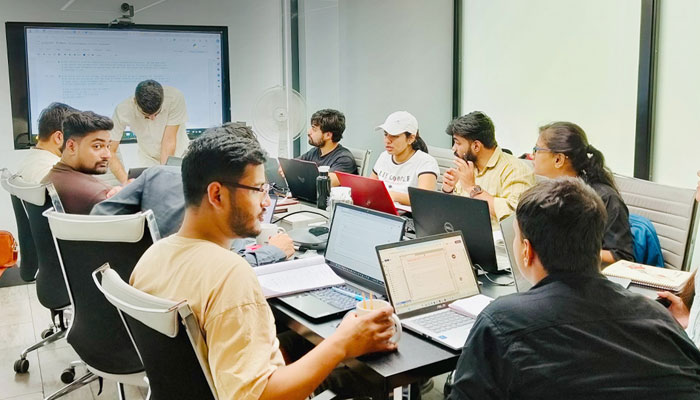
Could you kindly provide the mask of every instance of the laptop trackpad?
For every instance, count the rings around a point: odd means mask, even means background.
[[[301,293],[296,295],[281,297],[280,300],[294,308],[313,318],[317,318],[331,314],[338,313],[339,309],[325,302],[314,296],[307,293]]]

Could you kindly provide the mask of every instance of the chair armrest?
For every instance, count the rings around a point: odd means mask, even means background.
[[[312,398],[314,400],[333,400],[337,398],[336,394],[330,390],[325,390],[325,391],[317,395]]]

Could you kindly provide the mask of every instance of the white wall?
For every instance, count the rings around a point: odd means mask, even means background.
[[[692,188],[696,187],[698,179],[696,171],[700,170],[700,132],[700,73],[700,27],[695,20],[696,15],[700,15],[700,2],[693,0],[662,1],[660,10],[657,71],[654,134],[652,151],[652,180],[658,182],[671,185]],[[696,241],[693,266],[700,266],[700,241]]]
[[[300,40],[302,91],[307,100],[309,116],[319,108],[336,107],[345,113],[347,129],[342,142],[345,146],[373,149],[372,163],[383,150],[382,136],[373,130],[393,111],[406,110],[414,114],[419,122],[421,136],[432,146],[450,147],[450,139],[443,131],[451,119],[452,96],[453,1],[449,0],[387,0],[379,2],[370,0],[302,0],[300,27],[305,40]]]
[[[536,140],[539,126],[557,120],[567,120],[577,123],[587,132],[590,142],[606,155],[608,165],[616,172],[632,175],[633,169],[633,148],[635,127],[640,13],[640,0],[611,1],[607,0],[530,0],[526,1],[504,0],[466,0],[464,4],[463,27],[462,112],[481,110],[493,119],[499,144],[518,154],[529,152]]]
[[[231,117],[233,121],[241,120],[251,122],[253,106],[264,90],[282,83],[282,52],[281,4],[279,0],[208,0],[204,3],[185,0],[170,0],[137,14],[133,20],[138,24],[171,24],[228,26],[231,96]],[[84,10],[105,10],[106,1],[94,0],[79,0],[67,11],[59,11],[66,1],[24,0],[0,0],[0,99],[0,166],[14,169],[23,156],[23,151],[15,151],[13,147],[7,55],[4,23],[8,21],[29,22],[65,22],[106,23],[119,14],[100,11],[79,11]],[[1,194],[0,199],[0,228],[15,231],[15,224],[8,196]],[[126,161],[133,159],[134,145],[120,146]],[[118,11],[121,1],[112,1],[114,10]],[[149,2],[135,1],[137,8]]]

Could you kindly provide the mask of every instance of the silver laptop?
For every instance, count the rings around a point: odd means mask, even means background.
[[[274,215],[274,211],[277,203],[278,202],[278,198],[275,194],[270,194],[270,205],[264,209],[263,217],[263,221],[261,222],[267,223],[271,223]]]
[[[524,292],[529,290],[533,285],[522,275],[516,262],[516,258],[513,247],[513,241],[515,237],[515,233],[513,225],[513,222],[515,218],[515,213],[500,222],[500,227],[509,261],[510,261],[511,269],[517,292]]]
[[[348,204],[338,203],[334,211],[325,252],[326,263],[336,273],[345,280],[347,284],[337,287],[320,289],[278,298],[281,302],[290,306],[313,319],[322,319],[336,317],[354,308],[364,292],[365,297],[371,293],[378,298],[384,298],[386,294],[383,277],[375,251],[375,246],[400,241],[404,231],[405,219],[400,217]]]
[[[451,232],[377,247],[377,254],[383,272],[389,298],[404,327],[454,350],[463,348],[475,319],[457,313],[448,308],[450,303],[479,294],[480,290],[472,266],[461,232]]]

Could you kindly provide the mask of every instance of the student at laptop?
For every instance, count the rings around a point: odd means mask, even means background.
[[[106,173],[111,156],[109,148],[110,140],[109,132],[113,126],[112,121],[107,117],[88,111],[72,113],[66,117],[63,126],[63,133],[64,141],[61,159],[43,179],[42,183],[53,183],[67,213],[80,214],[89,214],[95,204],[110,197],[121,189],[121,186],[112,187],[92,175]]]
[[[179,166],[169,166],[154,166],[147,169],[137,178],[114,196],[95,205],[90,214],[103,215],[131,214],[141,211],[152,210],[156,219],[161,237],[165,237],[177,232],[182,224],[185,211],[185,201],[183,193],[181,172]],[[234,249],[252,265],[256,266],[285,260],[294,254],[293,240],[286,234],[279,234],[270,238],[269,244],[252,251],[246,250],[244,240],[234,240]],[[204,134],[211,134],[230,135],[244,137],[257,141],[251,128],[232,123],[228,123],[221,126],[208,129]]]
[[[442,190],[447,193],[453,193],[488,201],[492,227],[499,230],[498,223],[513,213],[521,194],[535,183],[533,170],[513,156],[502,151],[496,142],[494,125],[489,117],[480,111],[475,111],[451,121],[445,132],[455,140],[452,148],[455,154],[454,166],[444,173]]]
[[[597,194],[580,180],[571,177],[542,182],[522,195],[516,211],[514,249],[517,266],[527,280],[535,284],[529,291],[497,298],[480,313],[470,333],[457,365],[450,399],[672,399],[679,400],[700,398],[700,353],[678,323],[656,302],[627,290],[599,274],[600,252],[605,223],[605,207]]]
[[[299,157],[301,160],[314,162],[319,166],[329,166],[331,173],[329,176],[333,186],[338,186],[338,181],[336,176],[331,172],[338,171],[354,174],[358,174],[358,170],[353,153],[339,143],[345,130],[345,118],[344,114],[336,110],[330,109],[322,109],[313,114],[310,121],[310,127],[308,131],[308,144],[314,147]]]
[[[253,270],[241,257],[228,250],[233,238],[256,236],[259,232],[263,208],[269,204],[264,172],[265,155],[258,143],[250,139],[225,135],[204,135],[191,142],[182,164],[182,178],[186,209],[182,227],[177,233],[157,242],[147,250],[132,272],[130,283],[136,288],[160,297],[188,301],[204,334],[208,352],[208,360],[219,399],[303,399],[308,397],[341,360],[371,352],[393,350],[397,346],[387,341],[394,333],[390,316],[393,310],[388,307],[360,317],[351,313],[341,323],[333,334],[296,362],[285,366],[276,336],[274,318]]]
[[[579,177],[594,189],[602,199],[607,211],[607,219],[602,243],[601,260],[605,265],[622,259],[634,261],[634,245],[629,223],[629,211],[617,189],[611,171],[606,167],[603,154],[589,143],[585,132],[576,124],[569,122],[555,122],[541,127],[538,139],[533,149],[534,157],[534,169],[536,174],[550,178],[565,176]]]
[[[63,141],[63,121],[67,115],[77,110],[65,104],[54,102],[42,111],[39,117],[38,124],[38,141],[35,147],[29,150],[26,157],[21,162],[17,172],[26,182],[38,184],[48,173],[55,164],[60,160]]]
[[[427,146],[419,135],[418,123],[416,118],[411,114],[405,111],[398,111],[389,115],[384,123],[376,127],[376,130],[381,130],[384,134],[385,151],[381,153],[373,168],[371,177],[383,181],[393,200],[401,204],[410,205],[407,187],[415,187],[428,190],[436,190],[437,180],[439,169],[437,162],[433,157],[429,155]]]

